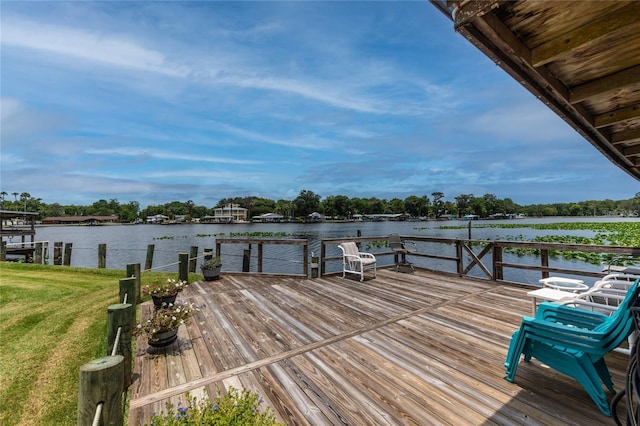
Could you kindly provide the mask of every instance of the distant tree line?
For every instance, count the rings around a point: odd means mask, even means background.
[[[247,209],[249,218],[267,213],[277,213],[289,218],[303,218],[315,212],[337,219],[349,219],[357,215],[380,214],[404,214],[416,218],[462,217],[466,215],[477,215],[482,218],[502,214],[506,215],[521,214],[532,217],[553,216],[592,216],[615,215],[637,216],[640,212],[640,192],[633,198],[626,200],[595,200],[570,203],[519,205],[509,198],[499,199],[493,194],[488,194],[478,197],[471,194],[461,194],[448,201],[443,192],[434,192],[429,195],[417,196],[413,195],[404,199],[352,198],[342,195],[331,195],[323,199],[312,191],[303,189],[294,200],[275,200],[254,196],[222,198],[215,207],[197,205],[192,201],[174,201],[159,205],[151,205],[141,210],[138,201],[131,201],[125,204],[121,203],[116,199],[107,200],[101,199],[88,206],[64,205],[57,203],[48,204],[26,192],[0,193],[1,208],[7,210],[17,210],[37,212],[41,218],[55,216],[84,216],[97,215],[102,216],[117,215],[121,222],[134,222],[153,215],[161,214],[173,219],[178,215],[185,216],[188,220],[213,214],[214,209],[229,204],[236,204]]]

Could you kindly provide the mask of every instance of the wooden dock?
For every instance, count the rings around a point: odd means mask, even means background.
[[[612,419],[602,415],[579,383],[536,362],[520,365],[515,383],[506,382],[503,365],[512,332],[516,329],[522,316],[531,313],[531,300],[525,295],[530,288],[477,281],[422,271],[411,274],[379,269],[377,278],[360,281],[335,275],[318,279],[225,274],[220,281],[194,283],[179,296],[196,304],[200,310],[191,324],[180,328],[178,341],[169,347],[148,354],[146,341],[138,339],[131,396],[129,425],[149,423],[150,414],[161,412],[166,402],[184,401],[185,391],[197,396],[216,395],[230,386],[255,390],[275,412],[277,418],[289,425],[460,425],[519,424],[538,425],[561,424],[569,425],[614,424]],[[622,387],[628,356],[613,352],[607,358],[617,389]],[[150,313],[150,302],[143,305],[143,315]]]

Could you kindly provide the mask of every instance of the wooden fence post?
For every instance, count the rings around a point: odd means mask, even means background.
[[[7,242],[4,240],[2,240],[0,246],[0,261],[6,261],[6,248]]]
[[[141,303],[141,265],[138,263],[134,264],[127,264],[126,269],[126,273],[128,278],[135,277],[135,291],[137,298],[137,304]]]
[[[34,263],[37,264],[43,264],[43,243],[39,242],[35,244]]]
[[[53,260],[53,264],[56,265],[62,265],[62,254],[63,242],[54,242]]]
[[[191,246],[190,251],[189,268],[189,272],[194,273],[196,272],[196,267],[198,252],[198,247],[196,246]]]
[[[464,272],[463,263],[463,255],[462,242],[456,238],[455,242],[456,250],[456,258],[457,272],[459,276],[463,276],[463,270]]]
[[[182,281],[188,281],[189,265],[189,253],[179,253],[179,280]]]
[[[98,268],[101,269],[105,269],[106,267],[107,246],[107,245],[103,243],[98,245]]]
[[[152,267],[155,244],[149,244],[147,248],[147,251],[145,263],[145,270],[150,270]]]
[[[258,243],[257,262],[257,272],[261,274],[263,267],[263,245],[262,243]]]
[[[243,257],[242,272],[249,272],[250,270],[250,264],[251,250],[251,246],[249,243],[249,248],[244,250],[243,251]]]
[[[311,278],[318,278],[319,270],[318,265],[319,267],[319,257],[315,256],[312,256],[311,261]]]
[[[121,303],[108,306],[107,311],[108,316],[107,323],[107,355],[111,355],[113,350],[117,333],[119,327],[121,331],[119,341],[115,354],[124,356],[124,365],[123,369],[124,379],[122,391],[125,391],[131,385],[132,379],[132,334],[135,321],[135,310],[134,305],[127,303]]]
[[[99,424],[109,426],[120,426],[124,423],[122,395],[124,372],[124,357],[120,355],[99,358],[81,366],[79,372],[78,415],[77,424],[81,426],[92,425],[98,404],[103,402],[102,417]]]
[[[126,303],[130,303],[134,306],[136,306],[138,302],[137,297],[135,286],[135,280],[137,279],[132,277],[130,278],[119,279],[119,300],[124,303],[124,296],[127,295]]]
[[[66,243],[64,247],[64,258],[63,262],[64,266],[70,266],[71,262],[72,247],[73,243]]]
[[[49,241],[45,241],[43,247],[43,264],[50,264],[51,262],[50,258],[49,257]]]
[[[321,261],[320,265],[320,269],[319,273],[320,277],[324,276],[325,272],[326,264],[325,260],[326,256],[326,246],[325,244],[322,240],[320,246],[321,244],[320,251],[321,249],[320,256]]]
[[[309,260],[308,245],[308,239],[307,242],[303,246],[303,274],[306,278],[308,277],[309,269],[309,265],[308,258]]]
[[[213,249],[204,249],[203,254],[204,252],[204,260],[205,262],[212,259],[214,254]]]
[[[503,280],[504,276],[503,275],[503,268],[502,264],[503,258],[502,253],[502,247],[495,244],[493,244],[493,280]]]
[[[548,269],[549,265],[549,253],[547,249],[541,249],[540,251],[541,265],[543,267],[542,274],[542,278],[549,278],[549,273]]]

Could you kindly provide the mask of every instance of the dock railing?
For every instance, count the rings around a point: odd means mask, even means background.
[[[136,315],[136,306],[139,302],[140,275],[131,276],[132,272],[140,270],[140,265],[131,264],[126,266],[128,278],[119,280],[119,299],[121,303],[110,305],[107,309],[107,353],[105,357],[95,359],[81,366],[79,372],[78,409],[77,424],[81,426],[96,425],[119,425],[124,424],[124,395],[132,382],[132,364],[133,360],[132,347],[132,336]]]
[[[456,239],[438,238],[409,235],[401,235],[401,239],[415,242],[419,250],[415,253],[411,253],[408,257],[415,259],[430,259],[454,265],[453,273],[459,276],[470,275],[471,270],[478,268],[482,271],[481,279],[496,281],[504,281],[504,271],[509,268],[536,271],[540,272],[540,278],[546,278],[553,274],[563,274],[590,277],[602,277],[601,272],[563,268],[550,265],[550,253],[557,252],[596,253],[611,258],[617,256],[631,256],[640,257],[640,247],[529,242],[490,240]],[[388,240],[388,236],[377,236],[321,239],[320,276],[330,273],[326,265],[342,261],[342,256],[327,256],[328,246],[336,246],[344,241],[353,241],[361,245],[373,242],[380,243]],[[518,251],[537,254],[540,264],[513,263],[504,261],[504,253]],[[385,260],[394,255],[394,261],[387,264],[392,265],[398,261],[395,252],[383,249],[374,253],[379,260],[379,265],[385,266]],[[422,267],[436,272],[447,273],[447,271],[426,267]],[[363,247],[363,251],[368,251]]]

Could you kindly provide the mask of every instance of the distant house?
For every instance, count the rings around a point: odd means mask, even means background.
[[[168,220],[169,218],[168,216],[160,214],[158,214],[151,216],[147,216],[145,219],[147,223],[162,223]]]
[[[480,216],[472,214],[468,214],[463,217],[463,219],[468,220],[478,220]]]
[[[239,206],[238,204],[228,204],[224,206],[214,209],[214,217],[206,216],[206,221],[212,223],[242,223],[247,221],[248,210]]]
[[[279,223],[283,221],[284,217],[285,216],[275,213],[266,213],[261,215],[252,217],[252,221],[258,223]]]
[[[87,224],[92,225],[108,223],[119,223],[119,218],[117,215],[103,216],[90,215],[86,216],[71,216],[47,217],[42,220],[42,224]]]
[[[324,220],[324,216],[321,214],[317,212],[313,212],[306,217],[306,221],[309,222],[320,222]]]

